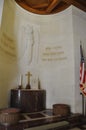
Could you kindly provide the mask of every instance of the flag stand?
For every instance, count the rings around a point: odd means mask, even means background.
[[[80,93],[82,96],[82,112],[83,116],[86,116],[86,100],[85,96],[81,93]]]

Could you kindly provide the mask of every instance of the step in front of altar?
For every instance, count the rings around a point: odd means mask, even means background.
[[[21,113],[21,117],[18,123],[18,124],[15,125],[5,126],[0,125],[0,130],[16,130],[14,129],[19,130],[37,130],[35,129],[40,130],[40,129],[43,130],[70,130],[74,128],[78,128],[83,125],[84,125],[83,120],[82,122],[83,116],[80,114],[72,114],[72,113],[68,116],[61,116],[55,115],[53,114],[53,110],[51,109],[46,109],[48,110],[39,111],[41,112],[27,113]]]

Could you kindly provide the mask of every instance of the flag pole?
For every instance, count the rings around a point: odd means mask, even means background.
[[[84,116],[86,116],[86,97],[82,94],[83,95],[84,103]]]
[[[84,107],[85,109],[84,102],[84,96],[81,92],[80,95],[82,95],[82,114],[85,115],[85,112]]]

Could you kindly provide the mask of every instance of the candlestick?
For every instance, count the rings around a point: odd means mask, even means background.
[[[21,75],[20,74],[19,81],[18,89],[22,89],[22,86],[23,76]]]

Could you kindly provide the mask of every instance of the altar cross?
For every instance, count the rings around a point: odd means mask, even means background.
[[[30,90],[30,78],[32,75],[29,71],[26,75],[28,78],[28,83],[26,87],[27,90],[29,88]]]

